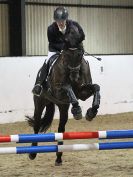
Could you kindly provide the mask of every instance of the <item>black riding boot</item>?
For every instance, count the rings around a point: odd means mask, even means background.
[[[33,87],[32,93],[37,96],[40,96],[43,90],[44,87],[45,89],[46,85],[46,80],[48,72],[48,67],[46,63],[44,62],[43,66],[42,66],[37,75],[37,76],[34,88]]]
[[[37,75],[37,76],[36,80],[35,85],[32,91],[34,95],[39,96],[40,96],[43,90],[44,89],[46,88],[46,84],[47,84],[46,80],[48,73],[50,67],[52,63],[56,60],[60,53],[58,51],[57,53],[50,57],[47,63],[44,62],[43,66],[42,67],[39,71]]]

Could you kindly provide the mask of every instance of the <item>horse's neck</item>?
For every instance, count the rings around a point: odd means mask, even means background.
[[[61,53],[58,58],[56,63],[58,66],[63,68],[64,66],[64,55],[65,54]]]

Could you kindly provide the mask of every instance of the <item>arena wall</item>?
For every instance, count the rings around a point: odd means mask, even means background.
[[[25,120],[25,115],[33,115],[34,108],[32,95],[31,91],[33,87],[35,80],[37,72],[42,65],[46,57],[46,56],[36,57],[1,57],[0,60],[0,104],[0,123],[23,121]],[[94,58],[90,57],[86,57],[90,64],[92,74],[93,82],[98,83],[101,87],[101,106],[99,110],[99,115],[127,112],[132,112],[133,104],[133,78],[132,80],[133,72],[132,68],[133,64],[133,55],[114,55],[110,56],[100,56],[102,59],[101,63]],[[91,98],[86,102],[80,102],[84,115],[86,110],[86,109],[91,106],[92,98]],[[57,108],[55,116],[57,118],[59,117]],[[69,118],[73,117],[72,116],[69,110]]]

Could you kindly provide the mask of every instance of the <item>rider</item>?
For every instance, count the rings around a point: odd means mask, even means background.
[[[68,33],[69,33],[69,29],[73,26],[75,26],[78,28],[80,35],[81,36],[79,41],[77,42],[81,43],[85,39],[85,35],[81,26],[76,22],[68,19],[68,15],[69,15],[67,10],[65,7],[59,6],[59,7],[55,9],[54,14],[54,21],[49,27],[48,25],[47,34],[49,45],[49,47],[48,56],[44,63],[42,67],[39,71],[37,77],[35,85],[32,91],[34,95],[39,96],[41,95],[43,89],[46,85],[46,80],[48,72],[48,65],[49,61],[54,55],[58,54],[63,50],[64,44],[65,35]]]

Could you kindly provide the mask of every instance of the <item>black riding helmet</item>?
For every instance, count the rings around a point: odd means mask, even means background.
[[[55,9],[54,14],[54,19],[55,21],[62,20],[67,20],[68,18],[68,12],[66,8],[64,7],[59,7]]]

